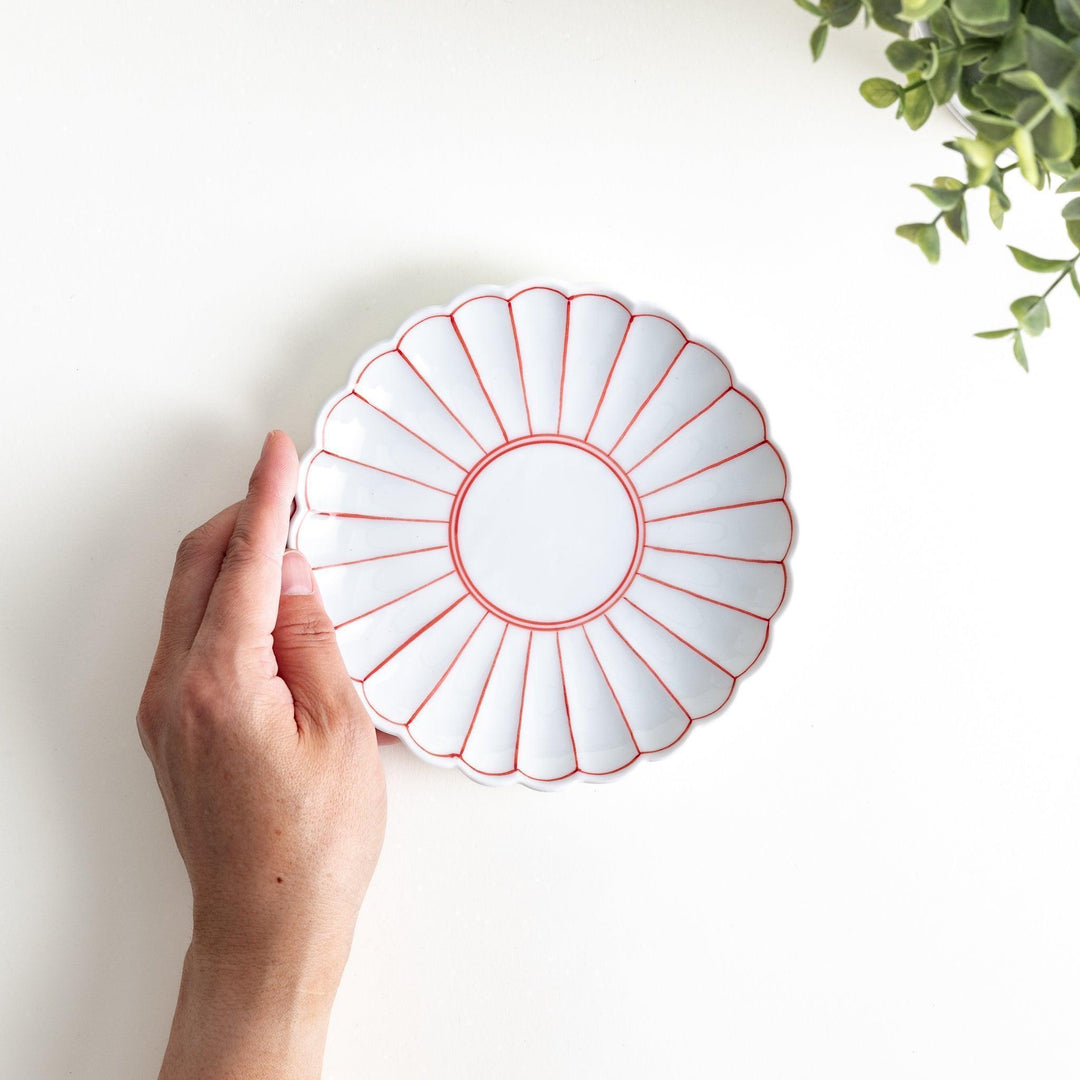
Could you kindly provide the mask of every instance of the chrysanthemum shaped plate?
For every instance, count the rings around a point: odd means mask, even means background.
[[[718,713],[730,699],[737,680],[760,659],[786,588],[785,561],[793,535],[783,460],[767,437],[764,416],[715,351],[689,338],[674,319],[604,291],[531,283],[510,289],[480,288],[408,320],[397,335],[362,355],[346,387],[321,410],[314,445],[303,461],[291,540],[311,561],[351,677],[376,726],[403,739],[426,761],[456,765],[477,781],[548,787],[576,779],[607,780],[677,744],[695,722]]]

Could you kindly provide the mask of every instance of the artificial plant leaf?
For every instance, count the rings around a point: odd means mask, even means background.
[[[1056,163],[1068,163],[1077,147],[1077,136],[1075,123],[1071,112],[1067,110],[1063,116],[1053,111],[1032,129],[1032,136],[1036,151],[1045,161]]]
[[[971,87],[971,94],[980,101],[980,110],[984,104],[1003,117],[1015,117],[1021,105],[1026,101],[1033,101],[1037,107],[1042,105],[1044,99],[1040,93],[1021,88],[1005,80],[1011,72],[998,76],[987,76]]]
[[[1080,221],[1074,220],[1066,220],[1066,226],[1067,232],[1070,239],[1074,245],[1080,248]]]
[[[940,62],[940,50],[936,42],[930,40],[928,41],[930,52],[930,61],[923,70],[924,77],[929,80],[937,72]]]
[[[1040,77],[1047,87],[1057,92],[1071,107],[1080,109],[1080,55],[1052,34],[1041,28],[1028,25],[1024,37],[1027,66]]]
[[[1039,273],[1050,273],[1059,272],[1071,265],[1069,260],[1046,259],[1027,252],[1012,245],[1008,245],[1017,263],[1024,268]]]
[[[980,186],[988,181],[995,166],[997,148],[981,138],[959,138],[945,144],[962,152],[967,166],[969,185]]]
[[[900,18],[901,6],[901,0],[869,0],[869,11],[877,24],[887,31],[901,35],[906,36],[910,30],[909,24]]]
[[[962,199],[955,207],[945,212],[943,219],[946,225],[953,234],[965,244],[968,242],[969,235],[966,208],[965,204]]]
[[[828,0],[823,4],[829,24],[834,27],[839,28],[845,27],[855,20],[862,8],[861,0]]]
[[[1080,34],[1080,0],[1054,0],[1055,9],[1059,20],[1065,29],[1073,34]]]
[[[902,0],[901,7],[901,17],[909,22],[927,19],[944,6],[945,0]]]
[[[996,144],[995,150],[1003,148],[1011,141],[1017,123],[1009,117],[1003,117],[984,112],[971,112],[967,118],[980,137],[991,145]]]
[[[930,263],[938,263],[940,255],[940,242],[939,235],[935,226],[929,223],[902,224],[896,228],[897,235],[917,245]]]
[[[1054,0],[1024,0],[1025,17],[1030,24],[1043,28],[1062,40],[1066,40],[1071,35],[1062,24],[1055,7]]]
[[[1080,277],[1078,273],[1074,262],[1070,269],[1069,274],[1070,280],[1077,294],[1080,295]]]
[[[966,66],[979,63],[995,54],[995,43],[991,41],[979,40],[972,40],[962,45],[958,51],[958,55],[961,66]]]
[[[885,50],[886,58],[894,68],[904,74],[925,69],[931,61],[931,53],[930,42],[922,40],[917,41],[905,39],[899,39],[890,43]]]
[[[928,86],[924,83],[921,85],[917,85],[904,89],[904,118],[911,130],[916,130],[925,124],[932,111],[934,103]]]
[[[1068,115],[1069,105],[1061,91],[1054,87],[1049,86],[1037,72],[1027,69],[1019,69],[1005,73],[1000,76],[1003,81],[1019,88],[1036,94],[1049,103],[1054,111],[1064,116]]]
[[[989,195],[989,214],[992,221],[996,228],[1000,230],[1003,226],[1005,213],[1008,208],[1001,195],[995,190],[990,190]]]
[[[934,187],[943,188],[950,191],[961,191],[965,186],[961,181],[953,177],[947,176],[939,176],[934,178]]]
[[[1010,305],[1010,311],[1024,330],[1033,336],[1039,336],[1048,326],[1050,321],[1049,310],[1044,299],[1039,296],[1032,295],[1019,298]]]
[[[1057,193],[1062,194],[1080,191],[1080,169],[1066,179],[1056,189]]]
[[[948,8],[942,8],[928,19],[931,35],[940,42],[959,44],[959,37]]]
[[[1041,187],[1042,179],[1042,174],[1036,159],[1033,140],[1031,134],[1026,128],[1018,127],[1013,134],[1012,144],[1019,161],[1021,173],[1028,182],[1037,187]]]
[[[944,210],[950,210],[956,207],[963,199],[963,189],[953,189],[919,184],[915,183],[912,187],[922,192],[936,208]]]
[[[829,26],[828,22],[822,21],[814,30],[811,34],[810,39],[810,48],[813,60],[817,61],[822,54],[827,38]]]
[[[824,10],[818,5],[807,0],[795,0],[795,3],[802,9],[820,18],[825,16]]]
[[[1061,212],[1066,221],[1080,221],[1080,198],[1075,198],[1066,203]]]
[[[865,100],[876,108],[886,108],[899,98],[901,94],[901,87],[893,81],[885,78],[875,77],[864,80],[860,85],[860,93]]]
[[[987,186],[999,195],[1003,205],[1006,210],[1011,208],[1011,203],[1005,192],[1004,185],[1004,175],[1001,169],[995,165],[987,182]]]
[[[1028,361],[1021,334],[1018,332],[1014,332],[1013,339],[1013,351],[1015,359],[1026,372],[1029,371]]]
[[[927,74],[928,85],[934,102],[940,105],[949,101],[958,91],[962,71],[960,58],[956,49],[948,52],[940,52],[938,65],[933,75]]]
[[[989,331],[976,332],[974,336],[983,339],[1000,339],[1015,333],[1015,327],[1010,327],[1004,329]]]
[[[962,27],[973,32],[988,35],[996,35],[1005,34],[1012,26],[1020,12],[1020,0],[952,0],[951,11]]]
[[[986,60],[981,63],[980,70],[985,74],[993,74],[1010,70],[1024,64],[1026,59],[1025,40],[1026,22],[1022,15],[1017,20],[1011,31],[1002,38],[995,52]]]

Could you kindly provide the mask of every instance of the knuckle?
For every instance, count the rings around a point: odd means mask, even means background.
[[[175,561],[177,569],[183,570],[202,560],[205,550],[205,535],[202,527],[200,526],[183,537],[178,546]]]
[[[178,689],[178,701],[181,717],[190,722],[200,723],[211,719],[220,711],[222,695],[216,679],[207,672],[197,667],[191,667],[180,677]]]
[[[313,646],[324,647],[332,641],[336,643],[336,633],[332,620],[324,610],[311,608],[304,605],[304,610],[291,610],[300,605],[283,605],[279,613],[277,632],[286,634],[292,643],[301,646]]]
[[[274,563],[274,559],[265,551],[258,544],[251,525],[241,520],[237,523],[226,547],[224,558],[224,567],[246,570],[264,562]]]
[[[146,699],[145,693],[139,705],[135,717],[136,727],[141,739],[145,745],[151,734],[153,729],[153,723],[154,711],[150,706]]]
[[[135,713],[136,726],[144,745],[158,726],[158,721],[163,709],[163,700],[160,685],[160,676],[155,665],[151,670]]]
[[[238,521],[227,545],[225,557],[228,562],[244,561],[251,557],[254,552],[254,547],[250,527],[242,521]]]

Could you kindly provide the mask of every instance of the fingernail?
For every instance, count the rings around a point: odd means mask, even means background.
[[[265,452],[275,432],[273,429],[267,433],[262,446],[261,454]]]
[[[287,550],[284,555],[282,565],[282,580],[281,591],[282,595],[311,595],[314,590],[314,580],[309,564],[303,554],[295,550]]]

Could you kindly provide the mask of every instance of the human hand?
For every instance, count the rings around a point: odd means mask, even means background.
[[[385,791],[375,733],[350,681],[306,559],[284,549],[297,473],[296,453],[287,435],[274,431],[267,437],[245,500],[221,512],[182,541],[165,603],[161,637],[138,712],[138,730],[153,766],[193,891],[193,931],[162,1076],[319,1076],[329,1010],[348,954],[359,908],[378,858],[385,826]]]

